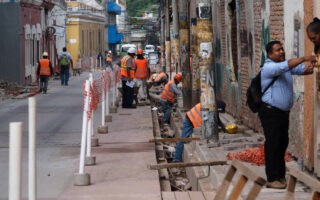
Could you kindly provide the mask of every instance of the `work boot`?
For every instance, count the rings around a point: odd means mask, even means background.
[[[39,91],[40,94],[42,92],[42,88],[40,88]]]
[[[277,181],[267,182],[266,187],[268,188],[281,189],[285,189],[286,188],[286,184],[281,183],[280,179],[279,181]]]
[[[287,184],[286,178],[281,178],[279,181],[283,184]]]

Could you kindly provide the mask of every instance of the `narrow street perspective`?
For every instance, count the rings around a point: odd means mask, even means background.
[[[27,0],[2,0],[0,4],[0,144],[0,200],[85,200],[269,200],[281,199],[292,200],[320,200],[320,0]]]

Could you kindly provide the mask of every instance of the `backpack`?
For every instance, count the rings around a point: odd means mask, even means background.
[[[69,63],[67,58],[67,54],[62,54],[62,57],[60,61],[61,66],[68,66]]]
[[[276,80],[279,77],[274,77],[270,84],[267,86],[263,92],[261,92],[261,70],[251,81],[246,93],[247,100],[246,102],[251,111],[254,113],[258,112],[260,105],[262,101],[262,97],[264,94]]]

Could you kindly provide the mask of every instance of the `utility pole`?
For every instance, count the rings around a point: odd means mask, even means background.
[[[180,47],[179,30],[178,12],[178,8],[177,1],[179,0],[172,0],[172,6],[173,18],[174,36],[174,49],[175,61],[175,65],[176,73],[179,72],[181,72],[181,68],[180,53]]]
[[[163,72],[166,72],[165,51],[165,25],[164,14],[165,0],[160,0],[160,7],[161,13],[160,11],[161,28],[161,32],[160,36],[161,44],[161,68]]]
[[[171,75],[171,47],[170,32],[170,28],[169,11],[169,0],[166,0],[165,11],[165,21],[166,37],[166,66],[167,70],[169,70],[170,75],[170,79],[172,78]]]
[[[218,119],[216,101],[214,73],[214,59],[213,44],[212,13],[211,0],[197,0],[197,8],[198,10],[197,22],[198,32],[202,33],[197,35],[198,39],[197,41],[199,49],[199,60],[200,74],[201,96],[202,125],[201,131],[202,133],[202,137],[209,142],[208,147],[214,147],[219,145],[218,124]]]
[[[184,108],[189,110],[192,106],[192,98],[190,98],[192,95],[192,81],[190,64],[189,53],[190,55],[189,36],[189,31],[188,16],[187,12],[188,8],[188,3],[190,3],[191,2],[186,3],[185,0],[178,0],[179,19],[179,23],[180,49],[180,55],[181,68],[183,79],[182,89],[183,93],[183,106]]]
[[[200,102],[200,79],[199,58],[199,48],[198,41],[197,43],[198,38],[197,36],[200,32],[197,25],[197,15],[196,11],[197,5],[196,0],[190,0],[189,14],[190,16],[190,40],[189,38],[190,44],[190,48],[191,52],[190,56],[191,56],[190,66],[192,74],[192,106],[193,106]]]

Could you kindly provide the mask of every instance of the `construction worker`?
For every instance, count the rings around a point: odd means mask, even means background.
[[[136,65],[135,60],[134,58],[136,53],[136,49],[132,47],[131,46],[128,50],[128,54],[122,58],[121,62],[120,73],[120,77],[122,81],[122,87],[123,91],[122,100],[122,107],[125,108],[136,108],[132,106],[132,105],[134,97],[134,88],[129,86],[131,81],[133,81],[135,75]]]
[[[162,111],[164,114],[162,121],[163,124],[167,124],[170,116],[172,107],[176,100],[175,96],[177,95],[181,95],[183,93],[177,88],[177,84],[178,84],[182,81],[182,77],[181,74],[177,74],[174,76],[174,80],[169,81],[165,86],[165,87],[160,97],[160,101],[162,109]]]
[[[112,61],[112,52],[113,51],[109,50],[106,58],[106,67],[110,67],[113,72]]]
[[[70,67],[70,63],[71,65],[71,69],[73,69],[73,61],[71,56],[67,51],[66,47],[63,47],[63,52],[59,55],[58,60],[59,60],[60,72],[61,85],[69,86],[68,85],[69,75]]]
[[[162,72],[161,73],[160,72],[154,80],[154,86],[160,86],[161,84],[166,85],[168,82],[168,75],[166,73]]]
[[[199,103],[191,109],[186,115],[183,124],[181,137],[184,138],[191,137],[189,136],[193,133],[193,129],[201,127],[202,123],[201,104]],[[180,140],[177,144],[174,158],[173,162],[181,162],[182,160],[183,146],[185,142]],[[218,100],[217,99],[218,115],[218,125],[225,133],[225,126],[221,121],[219,117],[219,112],[224,114],[226,105],[224,101]]]
[[[145,101],[147,98],[147,87],[146,83],[150,73],[150,70],[148,66],[148,62],[146,58],[144,58],[143,51],[142,49],[138,49],[137,52],[137,58],[135,59],[136,65],[136,71],[135,73],[136,83],[139,88],[138,94],[138,98],[143,101]]]
[[[37,75],[40,80],[40,88],[39,92],[43,92],[43,94],[46,94],[47,92],[48,80],[51,75],[53,75],[53,70],[52,65],[48,58],[48,54],[47,52],[43,52],[43,58],[39,60],[37,71]]]

